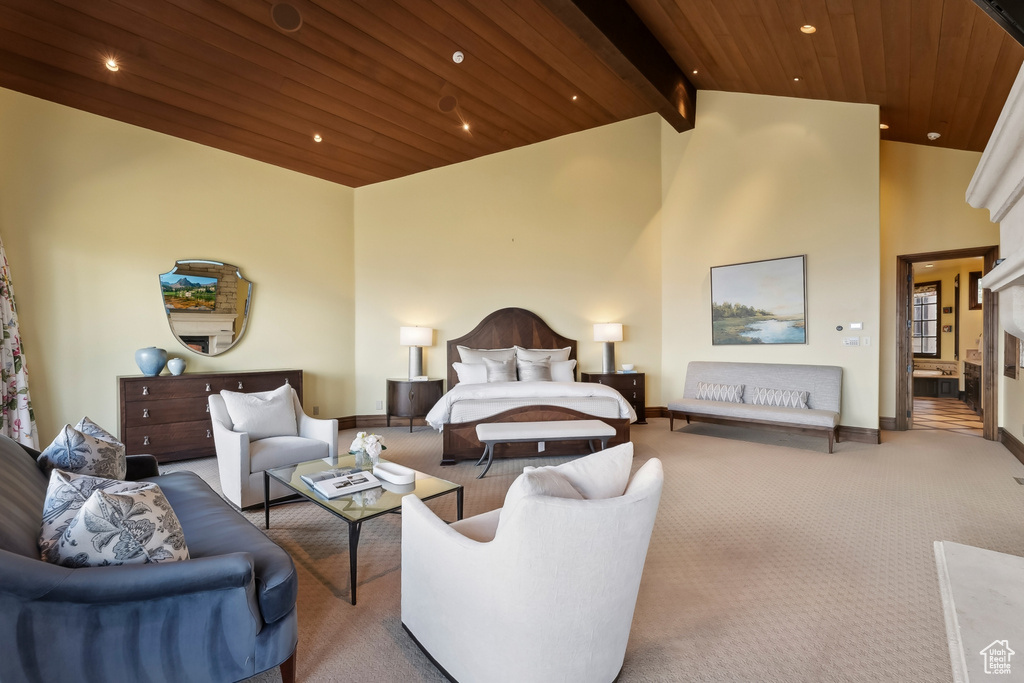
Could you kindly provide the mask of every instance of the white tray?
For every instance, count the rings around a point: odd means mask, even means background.
[[[380,479],[395,484],[410,484],[415,482],[415,470],[390,462],[384,463],[380,463],[373,468],[373,474]]]

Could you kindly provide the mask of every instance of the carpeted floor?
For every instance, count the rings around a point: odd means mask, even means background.
[[[635,468],[650,457],[661,457],[667,475],[620,682],[674,681],[769,682],[885,681],[942,682],[952,680],[932,546],[934,540],[947,540],[1024,556],[1024,489],[1013,477],[1024,477],[1024,467],[1000,444],[946,431],[884,432],[881,446],[843,442],[828,456],[823,439],[695,423],[670,434],[666,419],[652,419],[647,426],[634,426]],[[364,525],[360,541],[358,606],[349,605],[346,524],[308,503],[273,508],[269,535],[291,553],[299,570],[299,681],[444,681],[400,627],[400,516],[385,516]],[[466,516],[500,507],[506,490],[524,464],[554,464],[566,458],[498,461],[479,482],[472,462],[440,468],[441,437],[423,427],[412,433],[399,427],[382,430],[389,459],[466,485]],[[215,459],[169,464],[163,470],[192,469],[218,487]],[[428,503],[443,518],[455,519],[453,495]],[[252,679],[261,683],[280,680],[275,670]],[[262,529],[262,510],[245,514]],[[342,432],[340,442],[347,447],[353,432]]]

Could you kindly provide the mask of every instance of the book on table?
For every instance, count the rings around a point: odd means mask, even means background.
[[[300,475],[301,480],[311,488],[314,488],[317,482],[332,479],[340,476],[357,472],[362,471],[355,467],[336,467],[315,473]]]
[[[313,485],[313,489],[319,494],[329,499],[347,495],[360,491],[380,486],[378,479],[368,471],[357,471],[318,481]]]

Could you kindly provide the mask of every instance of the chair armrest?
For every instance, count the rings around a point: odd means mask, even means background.
[[[159,469],[156,457],[152,455],[131,455],[126,457],[126,465],[127,467],[126,480],[131,481],[137,481],[144,478],[159,476]]]
[[[161,599],[173,596],[217,591],[248,586],[254,583],[253,557],[248,553],[234,553],[175,562],[70,569],[45,562],[8,553],[0,560],[0,592],[20,599],[53,603],[106,604]]]
[[[247,477],[249,473],[249,437],[247,432],[239,432],[229,429],[217,420],[212,420],[215,448],[219,462],[227,461],[237,465]]]
[[[329,456],[332,460],[336,460],[338,455],[338,419],[319,419],[310,417],[302,413],[297,413],[298,436],[317,440],[327,443],[329,450]]]

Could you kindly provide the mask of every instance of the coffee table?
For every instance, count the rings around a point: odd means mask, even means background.
[[[457,499],[457,519],[461,520],[463,516],[464,489],[462,485],[415,471],[415,482],[407,485],[395,485],[382,481],[384,491],[375,502],[359,504],[366,497],[359,495],[381,490],[371,489],[332,499],[323,498],[313,491],[300,477],[335,467],[355,467],[355,455],[339,456],[336,463],[327,459],[319,459],[298,464],[264,471],[265,511],[265,527],[270,529],[270,497],[269,492],[271,478],[291,489],[304,499],[311,501],[345,521],[348,525],[350,564],[351,604],[356,605],[357,548],[362,523],[385,514],[401,512],[401,499],[407,495],[414,495],[425,501],[455,492]],[[380,462],[388,462],[382,458]]]

